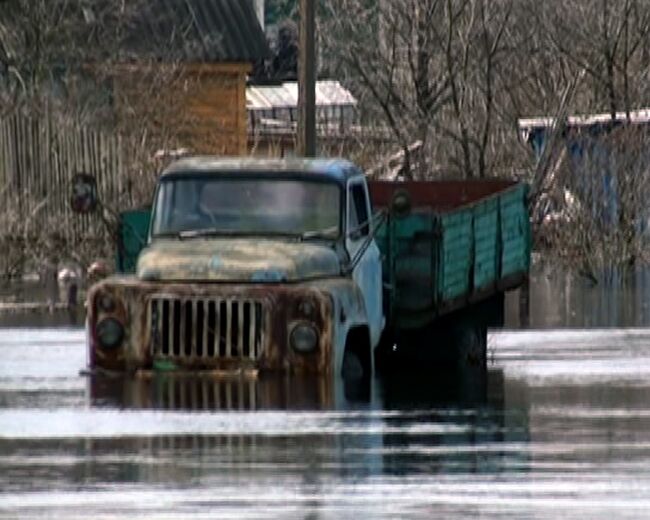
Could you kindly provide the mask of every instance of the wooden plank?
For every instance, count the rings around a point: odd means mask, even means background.
[[[9,144],[9,132],[7,122],[0,120],[0,187],[0,200],[2,203],[2,207],[8,209],[8,194],[10,190],[10,179],[9,175],[10,169],[10,165],[9,161],[10,157]]]

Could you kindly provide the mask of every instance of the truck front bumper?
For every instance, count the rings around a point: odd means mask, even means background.
[[[326,373],[332,370],[333,306],[330,297],[322,291],[301,285],[250,284],[246,285],[214,284],[160,284],[127,279],[113,280],[109,279],[92,288],[88,297],[89,356],[91,367],[122,371],[152,368],[191,370],[225,370],[242,369]],[[123,325],[123,337],[118,346],[106,348],[98,331],[108,319]],[[296,334],[291,333],[298,329],[312,349],[296,348]],[[114,305],[105,305],[106,300]]]

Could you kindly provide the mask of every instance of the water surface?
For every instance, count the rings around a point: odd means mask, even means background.
[[[355,518],[359,517],[474,518],[558,518],[620,518],[641,518],[650,507],[650,332],[643,329],[619,329],[504,332],[490,335],[491,362],[487,380],[432,372],[419,377],[374,379],[366,388],[346,388],[339,382],[277,378],[250,380],[185,379],[168,376],[93,380],[77,374],[85,362],[83,330],[60,329],[5,329],[0,331],[3,361],[0,367],[0,517],[130,518]]]
[[[180,378],[167,374],[122,378],[89,378],[78,375],[86,363],[84,332],[64,315],[30,327],[28,318],[5,317],[0,339],[0,518],[403,518],[650,518],[650,335],[645,273],[611,278],[601,284],[544,270],[537,272],[530,289],[530,313],[524,316],[518,294],[508,298],[508,323],[511,329],[489,335],[489,373],[447,373],[427,367],[418,375],[376,377],[367,384],[345,385],[342,381],[280,377],[246,379]],[[525,322],[530,329],[512,330]]]

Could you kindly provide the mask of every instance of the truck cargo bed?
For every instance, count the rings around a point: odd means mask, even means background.
[[[400,217],[392,214],[378,233],[377,242],[383,255],[383,272],[389,321],[395,329],[409,329],[425,327],[438,317],[519,285],[528,275],[530,252],[530,232],[526,201],[527,186],[515,182],[499,180],[464,181],[370,182],[369,187],[374,208],[389,208],[395,194],[399,191],[408,193],[412,209],[407,215]]]

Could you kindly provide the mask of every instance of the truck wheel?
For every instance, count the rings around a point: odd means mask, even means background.
[[[365,328],[357,328],[349,332],[346,343],[342,365],[341,375],[344,379],[357,380],[370,377],[372,370],[372,363],[370,349],[370,340],[368,332]]]
[[[454,341],[457,351],[457,357],[459,368],[471,367],[480,368],[487,368],[487,327],[474,324],[462,323],[456,327],[454,335]]]
[[[395,340],[392,335],[385,331],[384,332],[379,343],[375,349],[374,354],[374,360],[375,370],[380,373],[386,371],[395,366],[397,356],[396,355]]]
[[[364,369],[360,360],[358,356],[354,352],[348,351],[347,348],[343,359],[342,370],[342,377],[347,380],[358,380],[364,378]]]

